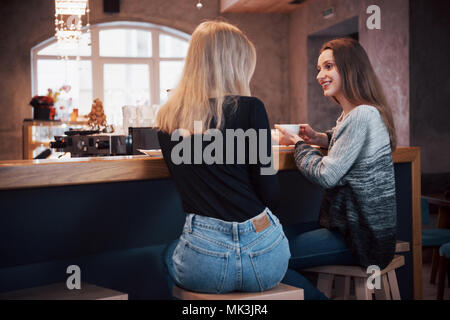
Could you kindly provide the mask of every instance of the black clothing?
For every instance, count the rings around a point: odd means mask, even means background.
[[[261,169],[273,166],[270,126],[264,104],[256,97],[230,96],[225,99],[223,106],[224,116],[224,126],[220,131],[223,138],[223,161],[217,161],[211,164],[206,164],[203,155],[208,154],[216,157],[219,153],[211,152],[213,143],[220,142],[215,136],[211,137],[207,132],[201,135],[194,135],[172,141],[169,133],[158,131],[158,137],[164,158],[181,197],[183,208],[186,213],[192,213],[228,221],[242,222],[259,214],[267,207],[273,211],[278,203],[280,193],[277,174],[261,175]],[[232,147],[226,141],[227,129],[241,129],[245,132],[249,129],[256,129],[256,141],[249,138],[245,138],[245,163],[237,162],[243,154],[237,152],[238,146],[237,139],[234,137],[234,148],[227,150],[226,146]],[[180,164],[175,164],[173,156],[178,157],[177,161],[185,156],[184,151],[189,152],[188,148],[180,152],[180,144],[174,149],[177,144],[186,142],[191,144],[191,159]],[[266,152],[259,156],[260,146],[265,146]],[[235,158],[230,165],[227,160],[227,155]],[[200,139],[202,146],[196,150],[195,145]],[[258,151],[256,161],[251,161],[257,149]],[[215,118],[210,127],[215,129]],[[258,129],[265,129],[266,134],[261,133]],[[200,157],[201,163],[193,162]],[[208,142],[202,140],[209,136]],[[252,148],[256,147],[255,151],[249,152]],[[270,155],[270,162],[265,161]],[[229,153],[233,149],[233,156]],[[259,142],[260,138],[265,140]]]

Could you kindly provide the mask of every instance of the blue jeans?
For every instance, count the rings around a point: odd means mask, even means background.
[[[286,272],[290,256],[289,245],[278,218],[267,208],[259,215],[242,223],[234,222],[228,222],[213,218],[192,214],[187,215],[186,220],[181,237],[170,245],[165,252],[165,263],[171,280],[179,286],[192,291],[208,293],[225,293],[234,291],[257,292],[271,289],[281,282]]]
[[[324,265],[355,265],[356,263],[351,251],[347,246],[341,234],[335,231],[331,231],[325,228],[318,229],[306,232],[296,235],[289,235],[289,240],[291,255],[292,255],[289,263],[289,267],[295,269],[302,269]]]

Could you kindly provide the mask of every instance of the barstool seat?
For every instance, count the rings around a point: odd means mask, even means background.
[[[303,289],[280,283],[279,285],[269,290],[261,292],[234,292],[223,294],[211,294],[194,292],[186,290],[175,285],[173,289],[173,295],[177,298],[183,300],[304,300],[304,293]]]
[[[328,265],[305,269],[301,271],[308,272],[317,273],[319,277],[317,285],[318,289],[324,293],[328,298],[332,298],[332,291],[335,278],[337,280],[335,284],[337,294],[336,299],[342,299],[346,300],[350,299],[350,286],[352,278],[355,285],[355,295],[357,300],[372,300],[372,294],[375,293],[377,300],[381,299],[386,300],[399,300],[401,299],[396,276],[396,270],[405,264],[404,256],[396,255],[389,265],[384,269],[380,271],[380,278],[381,290],[368,289],[367,280],[373,274],[367,273],[367,269],[358,266]]]

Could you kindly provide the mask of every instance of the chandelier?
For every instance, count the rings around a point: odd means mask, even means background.
[[[73,55],[73,49],[79,46],[83,27],[83,17],[86,17],[85,21],[87,29],[87,33],[89,33],[89,0],[55,0],[55,34],[61,53],[61,57],[65,58],[69,55]],[[78,55],[76,59],[80,59]]]

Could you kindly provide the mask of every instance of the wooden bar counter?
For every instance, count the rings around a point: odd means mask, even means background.
[[[84,281],[127,293],[131,299],[164,299],[168,297],[164,273],[158,258],[167,243],[178,237],[185,222],[180,200],[163,157],[133,156],[78,158],[55,160],[32,160],[0,161],[0,293],[40,285],[63,281],[67,275],[62,272],[59,277],[51,278],[48,274],[55,268],[77,263],[89,270]],[[415,147],[398,147],[393,156],[395,165],[398,215],[398,239],[411,242],[411,252],[405,255],[406,264],[399,280],[402,297],[409,299],[422,299],[422,290],[420,180],[420,149]],[[304,179],[295,166],[292,149],[281,147],[279,153],[278,168],[282,195],[281,204],[276,213],[285,227],[297,231],[316,224],[323,190]],[[142,271],[137,269],[144,264],[149,275],[149,282],[130,278],[124,283],[112,281],[125,268],[130,277]],[[106,273],[98,271],[98,260],[113,265]],[[147,257],[154,257],[153,263],[147,263]]]
[[[169,172],[162,157],[149,157],[145,155],[137,155],[133,156],[97,157],[45,160],[20,160],[0,161],[0,190],[21,188],[40,187],[109,182],[170,178]],[[419,159],[419,149],[411,147],[398,147],[393,156],[395,163],[410,162],[417,166]],[[283,147],[279,152],[279,170],[292,170],[296,168],[292,153],[292,148]]]

